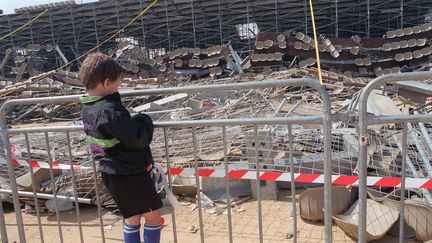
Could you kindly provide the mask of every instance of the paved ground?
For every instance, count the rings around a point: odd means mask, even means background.
[[[281,191],[278,201],[262,201],[263,215],[264,242],[272,243],[281,242],[293,242],[284,237],[293,220],[287,213],[291,205],[289,197],[289,191]],[[257,204],[255,200],[249,200],[236,209],[232,218],[233,222],[233,232],[234,242],[239,243],[259,242],[257,215]],[[216,243],[228,242],[228,216],[224,214],[217,215],[209,213],[203,210],[205,242]],[[189,243],[200,242],[200,231],[193,234],[187,229],[193,224],[199,225],[198,210],[191,210],[191,206],[185,206],[183,211],[176,216],[177,228],[177,238],[180,243]],[[84,242],[102,242],[100,225],[97,216],[97,208],[88,206],[81,206],[81,220],[83,227]],[[298,217],[298,242],[324,242],[324,228],[322,223],[305,222]],[[78,225],[76,221],[75,211],[61,213],[63,238],[65,242],[80,242],[80,237]],[[55,215],[45,214],[41,217],[45,242],[59,242],[59,232]],[[104,221],[104,229],[106,242],[122,242],[122,220],[114,222]],[[39,242],[39,230],[35,215],[23,213],[27,242]],[[8,230],[9,242],[18,241],[15,213],[11,207],[6,207],[5,216]],[[162,233],[162,242],[174,242],[172,220],[169,210],[165,208],[164,212],[166,223]],[[333,230],[333,242],[356,242],[344,234],[335,224]],[[396,238],[387,237],[376,242],[398,242]],[[104,210],[104,214],[110,214],[110,212]]]

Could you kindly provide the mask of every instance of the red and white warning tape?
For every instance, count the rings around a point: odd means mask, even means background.
[[[238,179],[245,179],[254,180],[257,178],[256,171],[252,170],[229,170],[227,176],[225,176],[225,170],[221,169],[203,168],[198,169],[198,176],[205,177],[210,177]],[[401,178],[397,177],[379,177],[369,176],[367,179],[367,186],[384,187],[401,187]],[[291,172],[260,171],[259,180],[280,181],[291,182]],[[303,183],[324,183],[324,174],[318,174],[294,173],[294,182]],[[405,187],[408,188],[427,188],[432,189],[432,178],[411,178],[407,177]],[[332,184],[339,185],[358,185],[359,181],[359,176],[341,175],[332,175]],[[171,169],[171,175],[191,176],[195,176],[195,168],[185,168],[175,167]],[[52,162],[52,168],[56,170],[70,170],[71,165]],[[49,163],[32,160],[31,164],[33,168],[50,168]],[[14,166],[19,167],[19,166],[30,167],[28,160],[17,159],[12,160]],[[91,169],[91,167],[86,167],[78,165],[73,165],[73,170],[80,170]],[[6,164],[7,162],[5,158],[0,158],[0,164]]]
[[[198,170],[198,176],[209,177],[227,178],[236,179],[245,179],[256,180],[257,176],[256,171],[250,170],[229,170],[227,176],[225,176],[225,170],[221,169],[216,169],[202,168]],[[384,187],[401,187],[401,178],[395,177],[375,177],[371,176],[367,178],[367,186]],[[259,176],[259,180],[280,181],[291,182],[291,172],[284,172],[262,171]],[[324,183],[324,174],[314,174],[294,173],[294,182],[305,183]],[[405,183],[405,188],[427,188],[432,189],[432,178],[408,178],[407,176]],[[339,175],[332,175],[332,184],[339,185],[358,185],[359,181],[359,176]],[[195,175],[195,168],[171,168],[171,174],[173,175],[190,176]]]
[[[71,166],[67,164],[63,164],[56,162],[52,162],[51,165],[52,165],[52,169],[57,170],[67,170],[71,169]],[[19,166],[29,167],[30,165],[29,161],[28,160],[18,159],[12,159],[12,162],[15,167],[21,167]],[[49,169],[50,167],[49,163],[45,162],[40,162],[32,159],[31,164],[33,168],[44,168]],[[81,170],[90,169],[90,167],[86,167],[78,165],[73,165],[73,169],[76,170]],[[0,158],[0,164],[7,164],[7,160],[3,158]]]

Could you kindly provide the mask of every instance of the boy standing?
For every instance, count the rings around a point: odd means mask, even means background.
[[[140,225],[141,217],[145,217],[144,234],[144,243],[160,243],[160,221],[162,202],[157,193],[150,176],[153,160],[150,148],[154,129],[152,121],[149,116],[142,114],[131,117],[130,114],[122,104],[118,89],[122,77],[123,69],[115,60],[101,53],[95,53],[87,56],[80,69],[80,79],[88,95],[80,98],[82,106],[82,118],[86,135],[95,159],[99,162],[99,169],[102,179],[124,218],[124,239],[126,243],[140,243]]]

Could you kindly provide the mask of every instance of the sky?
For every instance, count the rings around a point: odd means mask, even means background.
[[[6,14],[14,13],[14,9],[22,7],[31,6],[42,4],[57,2],[61,2],[63,0],[0,0],[0,9],[2,9],[5,15]],[[98,1],[96,0],[74,0],[77,4]]]

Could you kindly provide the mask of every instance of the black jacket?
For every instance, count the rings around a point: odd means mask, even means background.
[[[130,114],[122,104],[119,93],[115,93],[107,96],[84,96],[80,99],[82,106],[82,118],[86,135],[95,159],[99,162],[99,171],[109,174],[124,175],[139,173],[145,171],[148,166],[153,163],[151,151],[149,146],[152,140],[154,127],[151,119],[148,115],[142,114],[137,115],[131,118]]]

